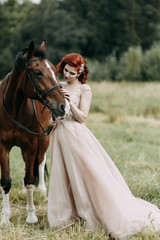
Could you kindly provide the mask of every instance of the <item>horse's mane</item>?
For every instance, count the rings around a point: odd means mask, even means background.
[[[21,51],[17,53],[14,63],[15,68],[17,68],[17,69],[21,67],[23,63],[22,59],[23,55],[27,52],[28,48],[26,48]],[[36,47],[34,52],[34,56],[36,57],[40,57],[41,59],[45,59],[46,57],[46,53],[43,51],[39,49],[41,48],[37,47]]]

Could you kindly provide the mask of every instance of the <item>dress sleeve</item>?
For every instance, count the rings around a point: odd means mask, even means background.
[[[71,101],[70,106],[70,108],[74,118],[78,121],[78,122],[83,123],[86,119],[87,118],[90,107],[92,96],[91,88],[87,85],[84,85],[82,88],[81,92],[80,101],[79,107],[76,107]]]

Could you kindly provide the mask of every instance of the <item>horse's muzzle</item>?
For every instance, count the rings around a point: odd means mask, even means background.
[[[56,111],[53,107],[51,110],[53,122],[54,121],[57,119],[63,119],[65,118],[67,114],[69,114],[70,109],[70,105],[68,100],[65,98],[65,105],[63,104],[60,105],[58,109],[58,111]]]

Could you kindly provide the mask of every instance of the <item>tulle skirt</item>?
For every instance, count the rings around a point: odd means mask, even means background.
[[[86,224],[94,228],[101,226],[103,226],[108,233],[119,239],[126,239],[127,235],[132,235],[140,231],[144,227],[148,227],[152,230],[156,231],[160,231],[160,210],[154,205],[148,202],[133,196],[124,179],[119,171],[107,153],[89,129],[83,124],[71,119],[72,120],[63,120],[59,121],[55,130],[51,133],[50,140],[51,174],[48,199],[48,220],[51,227],[60,226],[75,217],[79,217],[85,220]]]

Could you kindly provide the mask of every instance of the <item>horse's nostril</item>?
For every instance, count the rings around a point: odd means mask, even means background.
[[[65,106],[66,105],[62,104],[60,106],[60,111],[63,112],[65,111]]]

